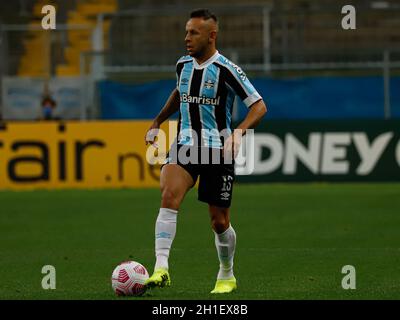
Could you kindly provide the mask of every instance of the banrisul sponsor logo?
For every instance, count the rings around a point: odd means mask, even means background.
[[[220,104],[220,97],[215,98],[211,98],[204,96],[193,96],[185,94],[182,94],[180,97],[180,101],[184,103],[194,103],[206,105],[214,105],[216,106]]]

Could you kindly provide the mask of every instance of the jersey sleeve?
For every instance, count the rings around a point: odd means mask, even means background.
[[[226,69],[226,83],[233,91],[243,102],[246,106],[248,108],[253,104],[258,101],[262,99],[261,95],[259,94],[242,69],[236,65],[232,64],[233,65],[229,65]]]
[[[182,68],[181,68],[179,63],[177,63],[176,68],[176,88],[179,92],[179,84],[180,74],[182,70]]]
[[[188,62],[188,59],[184,59],[187,57],[183,56],[177,61],[176,66],[176,88],[179,92],[179,86],[180,78],[182,71],[183,68],[185,63]]]

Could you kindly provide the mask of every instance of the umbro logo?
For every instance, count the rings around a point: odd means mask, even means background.
[[[156,239],[164,238],[169,239],[171,238],[171,234],[166,232],[161,232],[156,234]]]
[[[204,84],[204,85],[206,88],[207,89],[212,89],[214,86],[214,82],[211,81],[213,80],[208,79],[210,80],[207,80]]]
[[[184,79],[181,79],[181,84],[186,84],[190,81],[186,78],[182,78]]]
[[[227,192],[225,192],[221,194],[221,200],[229,200],[230,194]]]

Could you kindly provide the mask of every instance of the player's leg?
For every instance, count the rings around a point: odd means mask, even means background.
[[[231,292],[237,288],[236,281],[233,271],[233,263],[236,244],[236,235],[235,231],[230,223],[229,208],[220,207],[212,205],[209,205],[209,210],[212,228],[215,235],[215,245],[217,250],[220,266],[215,287],[211,293],[227,293]]]
[[[236,244],[236,234],[230,223],[230,208],[232,196],[234,177],[234,169],[233,165],[212,165],[205,167],[200,176],[199,190],[199,200],[209,204],[209,211],[212,227],[215,237],[215,243],[218,255],[220,268],[218,273],[216,285],[212,293],[227,293],[236,289],[236,280],[233,274],[233,262]]]
[[[146,283],[149,287],[156,286],[163,286],[170,285],[170,279],[168,271],[169,268],[168,261],[171,248],[176,232],[177,215],[179,207],[189,189],[194,185],[194,181],[191,175],[183,168],[176,164],[167,164],[162,167],[160,179],[161,197],[161,205],[155,226],[155,247],[156,261],[153,275],[148,279]]]
[[[176,231],[177,215],[179,207],[187,191],[194,185],[194,181],[191,175],[182,167],[176,164],[168,164],[162,167],[160,179],[161,197],[161,204],[159,214],[156,223],[155,231],[156,253],[156,262],[155,269],[159,268],[168,269],[168,261],[170,249],[175,236]]]
[[[182,202],[185,195],[194,184],[195,183],[194,178],[188,171],[181,166],[177,164],[167,164],[162,167],[160,178],[161,202],[161,207],[168,208],[175,210],[178,210],[180,205]]]

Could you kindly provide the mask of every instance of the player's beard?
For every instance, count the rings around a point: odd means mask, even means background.
[[[207,51],[207,45],[204,45],[200,47],[199,50],[196,51],[191,53],[190,56],[194,58],[200,59],[204,57]]]

